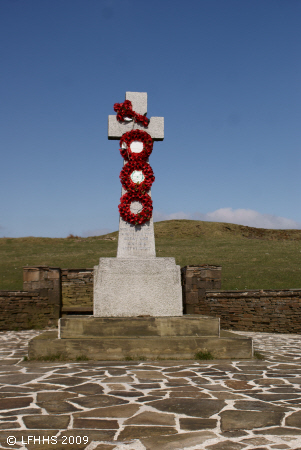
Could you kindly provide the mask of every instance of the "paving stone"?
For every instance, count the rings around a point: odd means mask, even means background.
[[[271,378],[266,378],[268,379],[261,378],[263,379],[258,379],[254,380],[257,384],[265,386],[277,385],[281,385],[286,384],[284,380],[283,379]]]
[[[102,379],[102,383],[129,383],[134,382],[134,378],[131,376],[122,376],[118,377],[106,377]]]
[[[261,400],[267,401],[268,402],[272,402],[282,400],[295,399],[299,397],[297,394],[282,394],[264,393],[255,393],[253,396],[258,399]]]
[[[140,383],[136,384],[135,383],[131,384],[132,389],[133,388],[149,390],[148,389],[154,390],[152,389],[160,389],[161,387],[159,383]],[[120,386],[122,386],[121,384]]]
[[[230,431],[225,431],[220,433],[222,436],[227,437],[233,438],[236,437],[240,437],[248,435],[248,433],[242,430],[228,430]]]
[[[20,408],[28,406],[33,402],[33,397],[12,397],[8,398],[4,398],[0,399],[0,410],[6,410],[16,408]]]
[[[170,392],[169,397],[172,398],[181,398],[179,397],[185,398],[189,397],[190,398],[210,398],[212,397],[208,394],[204,394],[206,393],[204,392],[185,391],[178,391],[174,392]]]
[[[119,425],[117,420],[112,420],[92,419],[78,418],[74,418],[73,427],[74,429],[78,428],[93,429],[118,429]]]
[[[60,385],[75,386],[83,383],[87,380],[84,378],[82,378],[73,376],[71,377],[63,376],[61,377],[53,377],[55,378],[50,377],[43,380],[45,383],[49,383],[48,382],[55,385]]]
[[[15,409],[5,412],[1,412],[1,416],[7,416],[22,415],[26,414],[24,415],[34,414],[34,415],[42,413],[42,410],[39,408],[37,407],[35,408],[31,407],[33,408]]]
[[[215,419],[210,419],[190,418],[180,418],[179,421],[181,430],[188,430],[193,431],[205,429],[211,429],[216,428],[217,424],[217,420]]]
[[[48,414],[57,414],[73,412],[77,411],[81,411],[81,409],[76,407],[73,405],[67,402],[61,401],[53,401],[51,402],[41,402],[37,403],[40,407],[46,410]]]
[[[100,395],[95,395],[91,396],[91,395],[85,397],[74,399],[73,398],[73,403],[75,403],[81,406],[88,408],[94,408],[103,406],[104,407],[123,404],[128,403],[126,400],[115,397],[108,395],[102,394],[98,394]]]
[[[166,375],[158,371],[154,371],[138,370],[133,370],[132,372],[136,375],[139,380],[162,380],[166,379]]]
[[[285,425],[288,426],[294,427],[301,428],[301,411],[296,411],[298,412],[293,413],[285,419]]]
[[[164,371],[164,375],[165,374],[169,377],[176,377],[183,378],[187,377],[192,378],[190,377],[196,376],[196,373],[191,371],[187,371],[171,372],[167,373],[167,371]]]
[[[232,391],[227,391],[229,392],[213,392],[211,393],[212,397],[213,397],[220,400],[228,400],[243,399],[245,398],[244,395],[231,392]]]
[[[150,438],[144,438],[140,439],[146,450],[176,450],[183,449],[201,444],[208,440],[216,437],[215,433],[208,431],[201,431],[198,432],[183,433],[171,436],[158,436]]]
[[[96,383],[84,383],[86,384],[79,385],[71,388],[72,392],[85,395],[98,394],[104,393],[102,392],[104,391],[103,387]],[[66,388],[68,389],[69,392],[70,390],[70,388]]]
[[[271,448],[274,449],[274,448],[277,449],[289,449],[290,447],[288,445],[284,444],[274,444],[276,445],[271,445]]]
[[[252,400],[239,400],[235,402],[235,408],[239,410],[245,410],[266,411],[270,411],[287,412],[291,410],[291,409],[285,406],[278,406],[267,402]]]
[[[73,398],[77,398],[77,394],[71,392],[59,391],[55,391],[53,392],[41,392],[37,393],[37,404],[40,402],[44,402],[53,401],[54,397],[56,401],[58,401],[65,400],[69,398],[71,399]]]
[[[124,424],[129,425],[134,425],[132,424],[141,425],[166,425],[175,426],[175,415],[171,414],[158,413],[150,411],[145,411],[141,413],[136,415],[135,416],[128,419],[124,422]]]
[[[30,415],[23,417],[23,421],[27,428],[32,429],[56,429],[56,428],[60,429],[67,428],[70,421],[70,416],[66,415]]]
[[[215,444],[207,446],[206,449],[211,450],[240,450],[246,447],[246,445],[235,442],[230,440],[228,440]]]
[[[224,401],[217,400],[199,399],[194,399],[176,398],[174,399],[165,399],[157,401],[152,402],[148,403],[153,407],[162,411],[172,412],[185,415],[198,417],[207,418],[219,412],[226,404]]]
[[[241,443],[243,443],[247,445],[267,445],[272,443],[273,442],[263,437],[252,437],[254,438],[250,438],[241,440]]]
[[[263,434],[275,436],[290,436],[288,435],[296,436],[301,435],[301,430],[297,428],[276,427],[275,427],[272,427],[266,430],[259,430],[261,431],[255,430],[252,432],[255,434]]]
[[[241,411],[228,410],[221,412],[221,428],[223,431],[239,429],[245,430],[249,430],[254,428],[265,427],[276,425],[280,425],[281,420],[284,416],[284,413],[272,411]]]
[[[229,391],[229,389],[225,387],[220,385],[221,384],[201,384],[200,387],[204,389],[206,389],[210,391],[220,391],[218,392],[225,391]]]
[[[138,426],[134,426],[130,425],[132,426],[127,426],[122,430],[118,436],[118,440],[127,439],[139,439],[144,437],[159,436],[164,436],[173,434],[177,434],[177,430],[173,427],[161,426],[144,426],[142,425]]]
[[[0,376],[0,384],[15,385],[23,384],[31,381],[37,378],[39,378],[39,376],[40,375],[34,374],[15,373],[17,374],[1,375]]]
[[[137,397],[142,396],[145,394],[142,392],[136,391],[132,390],[134,391],[110,391],[110,395],[125,397]]]
[[[148,395],[150,396],[145,395],[147,396],[141,397],[140,397],[136,400],[140,402],[146,403],[156,400],[158,400],[162,397],[154,396]]]
[[[1,422],[0,425],[0,430],[5,429],[5,430],[7,429],[11,429],[20,428],[20,424],[17,422]]]
[[[101,408],[97,408],[90,411],[85,411],[78,413],[73,413],[73,417],[87,418],[88,417],[106,417],[127,418],[132,416],[139,410],[140,406],[135,404],[126,404],[126,405],[106,407]]]
[[[224,383],[230,388],[236,390],[243,390],[252,389],[253,385],[252,387],[248,382],[240,380],[229,380]]]

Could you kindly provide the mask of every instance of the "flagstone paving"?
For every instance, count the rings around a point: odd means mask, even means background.
[[[55,449],[116,450],[228,450],[301,449],[301,335],[292,335],[240,332],[253,338],[255,350],[264,356],[265,360],[217,361],[132,361],[110,362],[93,361],[64,362],[23,361],[29,340],[42,332],[34,331],[11,332],[0,332],[0,449],[29,450]]]

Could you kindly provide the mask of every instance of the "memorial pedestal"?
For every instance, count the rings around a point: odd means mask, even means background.
[[[176,266],[174,258],[155,258],[138,259],[122,258],[100,258],[99,265],[94,267],[94,317],[126,317],[149,316],[183,316],[183,311],[180,266]]]

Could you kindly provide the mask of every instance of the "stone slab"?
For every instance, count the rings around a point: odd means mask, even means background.
[[[232,338],[204,337],[190,337],[185,336],[173,337],[167,336],[163,337],[111,338],[77,339],[59,339],[51,332],[46,332],[30,341],[28,354],[30,359],[48,357],[53,354],[61,354],[67,359],[73,359],[80,358],[84,356],[91,360],[123,360],[127,358],[140,359],[174,359],[178,360],[185,359],[194,359],[196,352],[211,352],[216,359],[237,359],[252,358],[252,341],[249,337],[240,339]]]
[[[185,315],[181,317],[146,317],[124,318],[105,318],[89,316],[76,316],[61,318],[59,324],[59,337],[62,339],[72,339],[76,338],[87,339],[97,337],[114,337],[163,336],[219,336],[219,319],[214,317],[195,315]]]
[[[176,265],[174,258],[152,258],[140,259],[118,258],[100,258],[99,265],[94,267],[94,317],[125,317],[150,316],[158,317],[161,316],[183,316],[183,311],[180,266]]]
[[[119,122],[116,115],[108,115],[108,140],[119,140],[123,134],[134,129],[145,131],[151,136],[154,141],[162,141],[164,138],[164,117],[151,117],[149,122],[148,127],[144,127],[144,126],[134,122]]]
[[[134,225],[127,222],[121,217],[119,219],[119,230],[118,241],[117,258],[145,258],[156,257],[154,232],[153,217],[148,221],[141,225]],[[126,192],[122,189],[122,195]]]

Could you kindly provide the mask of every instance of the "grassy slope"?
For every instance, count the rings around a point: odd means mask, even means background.
[[[172,256],[180,266],[190,265],[213,264],[222,266],[222,289],[278,289],[301,288],[301,230],[269,230],[254,228],[231,224],[185,220],[174,220],[155,223],[156,250],[159,257]],[[85,238],[67,238],[63,239],[45,238],[0,238],[0,289],[17,290],[22,288],[22,267],[28,265],[47,265],[64,268],[88,268],[98,264],[99,257],[115,257],[117,250],[117,240],[106,240],[105,237],[118,237],[118,231],[109,235]]]

